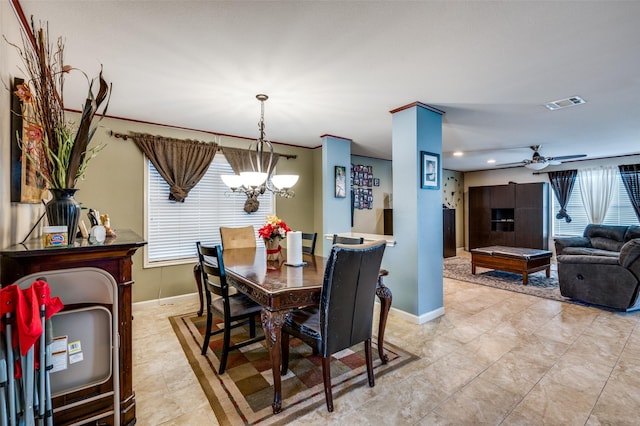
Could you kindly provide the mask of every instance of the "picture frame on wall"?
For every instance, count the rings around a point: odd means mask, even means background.
[[[440,187],[439,162],[440,158],[439,154],[432,153],[424,151],[421,151],[421,160],[420,187],[424,189],[439,189]]]
[[[346,198],[346,166],[335,166],[335,198]]]

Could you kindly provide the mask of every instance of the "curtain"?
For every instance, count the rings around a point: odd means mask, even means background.
[[[254,151],[250,150],[234,148],[222,147],[221,149],[228,163],[229,163],[236,174],[246,171],[252,171],[251,157],[255,155]],[[268,172],[270,174],[272,173],[279,159],[279,155],[274,152],[271,166]],[[262,169],[267,170],[269,160],[268,155],[265,155],[262,160]]]
[[[616,170],[614,167],[598,168],[580,170],[580,193],[589,223],[599,224],[603,222],[609,207],[613,194],[614,188],[616,181]]]
[[[640,221],[640,164],[635,164],[633,165],[619,165],[619,171],[624,185],[637,217]]]
[[[210,143],[193,140],[182,140],[138,133],[131,134],[135,143],[149,159],[170,188],[169,200],[183,202],[192,188],[197,184],[204,175],[214,157],[218,147],[217,143]]]
[[[252,157],[256,155],[254,151],[250,150],[234,148],[222,147],[223,154],[235,173],[238,174],[245,171],[252,171],[253,169],[251,161]],[[244,211],[249,214],[259,210],[259,202],[257,199],[257,193],[253,192],[254,193],[247,193],[247,199],[244,206]],[[273,153],[271,165],[267,173],[271,175],[279,159],[279,154]],[[269,166],[269,156],[267,155],[262,158],[261,170],[266,170]],[[264,193],[266,187],[265,183],[256,191],[260,194]]]
[[[548,177],[549,179],[556,198],[560,206],[560,210],[555,218],[559,220],[564,218],[567,223],[570,223],[572,219],[566,211],[566,207],[573,189],[577,174],[577,170],[567,170],[563,171],[548,172]]]

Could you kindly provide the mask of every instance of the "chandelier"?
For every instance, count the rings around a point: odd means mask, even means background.
[[[286,198],[292,198],[296,194],[290,189],[298,181],[299,175],[272,175],[272,169],[275,165],[274,160],[274,153],[272,144],[265,139],[264,108],[264,103],[269,97],[264,94],[259,94],[255,96],[261,102],[261,116],[258,124],[260,135],[258,139],[250,145],[249,152],[250,150],[249,161],[251,166],[251,170],[243,171],[235,175],[221,175],[224,184],[234,192],[244,193],[249,198],[256,198],[267,190],[279,196]]]

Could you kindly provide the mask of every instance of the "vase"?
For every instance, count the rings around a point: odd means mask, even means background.
[[[281,255],[281,248],[280,244],[281,238],[279,237],[275,237],[271,239],[264,239],[266,250],[266,260],[278,260]]]
[[[46,214],[48,222],[50,226],[67,226],[68,238],[69,246],[75,242],[81,211],[80,204],[75,200],[74,196],[77,190],[76,188],[59,189],[49,189],[52,195],[52,199],[46,203]]]

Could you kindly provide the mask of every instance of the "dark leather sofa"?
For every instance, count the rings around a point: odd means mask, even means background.
[[[560,292],[563,296],[589,303],[619,310],[628,311],[640,309],[640,300],[638,296],[640,288],[640,226],[630,226],[588,225],[584,232],[583,237],[557,238],[555,242]]]

